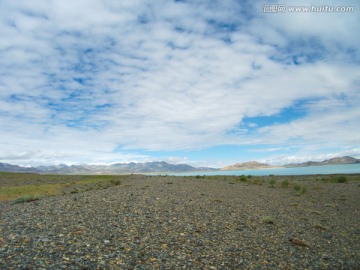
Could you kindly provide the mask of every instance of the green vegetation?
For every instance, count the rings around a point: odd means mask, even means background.
[[[289,181],[287,180],[283,180],[281,183],[281,187],[286,188],[288,188],[289,184]]]
[[[247,181],[247,177],[245,175],[241,175],[240,177],[239,175],[239,180],[242,182],[246,182]]]
[[[335,182],[340,183],[346,183],[348,180],[346,176],[338,176],[336,177],[335,178]]]
[[[262,181],[258,178],[254,178],[256,179],[252,179],[254,180],[250,183],[257,185],[262,185],[264,181],[263,179]]]
[[[118,179],[111,179],[110,182],[111,184],[116,186],[121,184],[121,181]]]
[[[269,182],[269,186],[273,188],[274,188],[276,184],[276,180],[275,179],[271,179]]]
[[[17,199],[21,201],[31,201],[31,197],[36,198],[44,196],[52,196],[56,195],[81,193],[86,191],[110,188],[120,185],[125,181],[122,180],[130,179],[134,177],[165,177],[165,176],[125,175],[47,175],[24,173],[12,173],[0,172],[0,201],[13,201]],[[306,193],[309,186],[313,191],[322,189],[322,183],[332,183],[342,185],[346,183],[360,182],[360,174],[348,174],[346,175],[304,176],[295,177],[289,176],[260,176],[242,175],[238,176],[232,175],[215,175],[211,176],[201,175],[180,177],[185,181],[191,181],[195,180],[206,181],[224,181],[234,185],[238,184],[251,185],[267,185],[270,187],[279,187],[286,188],[290,187],[294,190],[294,194],[298,196]],[[166,183],[170,185],[174,183],[172,177],[166,176],[169,178]],[[307,185],[306,180],[313,181],[317,181],[315,185]],[[348,198],[339,197],[338,200],[345,200]],[[360,184],[354,187],[360,188]]]
[[[344,183],[348,182],[348,177],[343,175],[334,175],[336,176],[330,175],[332,176],[322,177],[321,180],[322,182],[329,183]],[[352,179],[357,180],[359,179],[355,179],[354,178]]]
[[[273,224],[274,224],[275,220],[274,217],[270,216],[266,216],[264,217],[260,220],[262,223]]]
[[[47,175],[33,174],[11,173],[0,173],[0,201],[9,200],[14,200],[17,202],[26,202],[34,200],[44,196],[50,196],[70,193],[71,194],[96,189],[108,188],[112,186],[116,186],[121,184],[121,179],[128,176],[95,175],[88,176],[80,175]]]
[[[41,194],[46,196],[55,195],[61,194],[61,190],[63,186],[64,185],[58,184],[44,184],[40,185],[26,185],[20,186],[4,187],[0,187],[0,200],[11,200],[24,197],[25,196],[37,196]]]
[[[14,204],[35,201],[41,198],[41,196],[35,195],[24,195],[24,196],[17,198],[14,202]]]
[[[307,188],[306,186],[296,185],[295,184],[294,189],[297,193],[299,195],[306,193],[307,189]]]

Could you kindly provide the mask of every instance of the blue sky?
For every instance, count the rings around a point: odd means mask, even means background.
[[[360,36],[360,1],[316,1],[316,6],[354,6],[354,12],[305,12],[263,13],[262,6],[268,4],[285,4],[280,1],[158,1],[142,0],[122,1],[79,0],[25,1],[0,1],[0,161],[19,165],[68,164],[106,164],[118,162],[143,162],[159,160],[202,166],[221,167],[239,162],[253,160],[275,164],[316,160],[346,155],[360,157]],[[315,5],[310,1],[289,1],[285,5]]]

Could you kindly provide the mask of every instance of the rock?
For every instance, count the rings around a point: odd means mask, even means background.
[[[309,247],[309,244],[306,242],[302,240],[294,238],[289,238],[289,241],[295,245],[300,246]]]

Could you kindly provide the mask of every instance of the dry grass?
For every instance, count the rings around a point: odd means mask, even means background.
[[[45,175],[33,174],[11,173],[0,173],[0,201],[16,200],[25,197],[38,197],[51,196],[82,191],[104,188],[121,184],[121,179],[127,176],[94,175],[88,176],[66,175]]]
[[[11,200],[15,200],[24,196],[49,196],[63,194],[83,192],[88,190],[101,189],[119,185],[126,179],[130,179],[131,175],[48,175],[20,173],[12,173],[0,172],[0,201]],[[359,182],[360,178],[359,174],[341,176],[337,175],[326,175],[321,177],[308,175],[309,176],[233,176],[229,175],[224,177],[223,175],[207,176],[193,176],[183,177],[182,179],[201,181],[226,181],[230,184],[253,185],[262,185],[266,183],[275,188],[276,182],[281,183],[281,187],[290,187],[294,189],[297,195],[303,194],[309,191],[322,188],[320,184],[345,182],[341,179],[346,179],[345,184],[354,181]],[[160,177],[158,176],[143,176],[146,177]]]
[[[8,200],[13,200],[24,196],[27,195],[37,196],[42,195],[46,196],[55,195],[61,194],[64,187],[64,184],[44,184],[40,185],[25,185],[21,186],[5,187],[0,187],[0,199],[1,201]]]

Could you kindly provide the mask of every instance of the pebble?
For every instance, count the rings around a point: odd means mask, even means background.
[[[360,224],[359,209],[358,199],[360,190],[350,183],[340,186],[336,184],[324,184],[321,189],[308,189],[307,194],[294,197],[292,189],[274,188],[244,183],[237,183],[229,177],[232,185],[222,179],[216,180],[196,179],[177,177],[150,177],[135,175],[130,177],[129,182],[115,187],[41,199],[36,203],[15,204],[0,202],[0,269],[8,270],[13,269],[208,269],[212,270],[239,269],[329,269],[356,269],[360,264],[360,234],[353,224]],[[337,206],[341,211],[325,206],[332,203],[333,198],[339,197],[339,191],[346,195],[346,201],[339,201]],[[276,217],[276,223],[269,226],[260,221],[265,216]],[[321,224],[326,230],[317,229],[315,224]],[[309,198],[309,194],[317,198],[313,202]],[[313,215],[315,210],[322,215]]]

